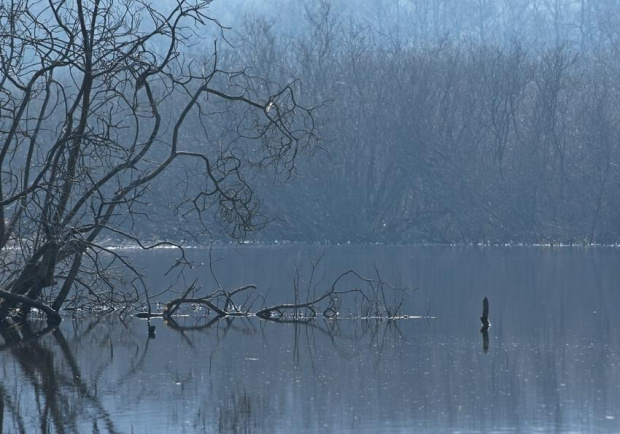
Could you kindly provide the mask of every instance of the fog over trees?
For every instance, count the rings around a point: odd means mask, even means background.
[[[242,3],[253,13],[230,21],[233,28],[229,53],[231,63],[252,65],[258,73],[276,81],[299,77],[304,98],[318,102],[329,101],[327,107],[317,113],[326,150],[297,166],[297,176],[285,186],[272,186],[266,177],[259,182],[267,213],[281,217],[259,234],[258,239],[345,242],[520,243],[618,243],[620,231],[620,202],[618,157],[619,71],[618,42],[620,1],[437,1],[281,2],[275,14],[260,2]]]
[[[308,12],[328,5],[338,21],[353,22],[366,26],[377,38],[394,43],[415,44],[425,41],[449,39],[454,41],[467,38],[483,43],[503,44],[512,42],[517,39],[524,44],[538,47],[564,45],[583,51],[614,47],[620,34],[618,11],[620,7],[617,0],[389,0],[336,0],[312,2],[305,1],[277,0],[268,2],[257,0],[230,0],[222,3],[214,2],[212,8],[223,23],[237,29],[240,22],[248,16],[265,18],[273,22],[280,34],[299,36],[300,29],[307,28],[309,21],[303,21]]]

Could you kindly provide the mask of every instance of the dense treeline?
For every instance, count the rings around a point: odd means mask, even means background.
[[[615,243],[620,241],[620,175],[619,160],[620,66],[606,12],[620,9],[614,2],[540,2],[526,1],[510,3],[528,10],[519,29],[533,28],[539,17],[539,37],[530,32],[509,39],[498,26],[485,38],[473,31],[475,22],[464,15],[461,24],[470,28],[458,37],[414,37],[421,20],[411,16],[420,2],[402,2],[398,25],[411,37],[399,39],[377,30],[378,17],[363,19],[341,13],[330,1],[302,7],[304,19],[296,22],[296,37],[290,37],[275,18],[247,17],[229,35],[230,45],[221,49],[220,59],[232,69],[251,66],[247,71],[277,83],[300,79],[299,98],[309,104],[324,105],[314,113],[325,140],[321,151],[310,160],[299,161],[293,176],[285,186],[274,182],[274,175],[260,170],[247,174],[263,204],[266,217],[278,217],[261,232],[251,236],[263,241],[282,240],[325,242],[540,243]],[[170,225],[169,217],[152,215],[154,228],[162,237],[182,235],[178,230],[191,225],[191,214],[177,213],[178,225]],[[187,185],[185,170],[179,170],[169,188]],[[226,118],[208,131],[226,137]],[[496,25],[509,11],[508,5],[494,9]],[[201,131],[188,129],[188,141],[204,140]],[[458,7],[454,2],[440,1],[426,3],[447,6]],[[158,189],[158,198],[175,197],[175,191],[164,194]],[[589,27],[576,26],[587,14]],[[552,25],[561,16],[565,23]],[[386,6],[384,14],[395,12]]]
[[[305,98],[332,101],[321,113],[326,151],[298,169],[298,177],[286,187],[266,185],[262,188],[269,211],[284,218],[269,227],[264,237],[301,240],[464,243],[489,242],[594,242],[611,243],[620,240],[620,177],[619,160],[620,64],[613,52],[581,53],[561,45],[541,49],[516,42],[500,45],[467,40],[391,48],[377,43],[369,27],[339,20],[325,4],[308,15],[309,32],[292,43],[279,39],[273,26],[266,20],[250,20],[241,34],[246,44],[236,51],[243,61],[257,66],[258,71],[275,80],[300,77]]]
[[[213,2],[212,7],[222,22],[238,30],[244,13],[264,17],[274,22],[280,34],[285,33],[295,37],[306,24],[299,19],[326,5],[330,7],[332,16],[343,22],[363,23],[387,47],[426,41],[470,39],[485,43],[509,43],[518,40],[529,46],[546,47],[563,45],[582,52],[606,49],[617,49],[620,38],[620,1],[616,0],[319,0],[315,1],[275,0],[268,2],[256,0],[229,0],[225,2]]]

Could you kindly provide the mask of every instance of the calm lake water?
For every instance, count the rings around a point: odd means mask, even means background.
[[[212,251],[217,279],[227,290],[254,282],[270,303],[292,301],[295,266],[307,281],[311,260],[323,255],[314,277],[324,289],[340,272],[353,268],[372,278],[375,265],[385,280],[418,289],[404,300],[402,314],[437,317],[395,321],[317,320],[307,325],[278,324],[254,319],[224,320],[206,329],[175,330],[156,320],[156,338],[149,340],[146,321],[130,317],[121,323],[116,315],[99,318],[67,318],[56,332],[25,344],[4,349],[1,356],[0,403],[2,432],[150,433],[255,432],[260,433],[557,432],[620,432],[620,248],[481,248],[349,246],[323,248],[302,246],[247,247],[219,248]],[[173,274],[163,276],[174,251],[127,252],[147,269],[153,294],[177,280]],[[216,288],[207,266],[190,272],[174,286],[180,291],[197,276],[207,291]],[[481,300],[486,295],[490,301],[489,351],[484,351],[480,328]],[[208,250],[190,250],[189,255],[198,262],[208,262]],[[181,326],[205,325],[199,315],[178,321]]]

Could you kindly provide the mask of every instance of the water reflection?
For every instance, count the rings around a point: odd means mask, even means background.
[[[0,420],[2,432],[131,432],[135,433],[180,432],[498,432],[620,432],[620,340],[615,332],[620,326],[614,307],[619,304],[617,254],[613,251],[592,257],[588,251],[546,253],[514,251],[488,256],[482,251],[458,255],[452,250],[429,255],[427,251],[406,250],[387,258],[391,264],[423,262],[415,271],[422,295],[438,320],[369,321],[325,320],[288,324],[241,318],[212,322],[205,317],[178,318],[169,322],[110,317],[66,319],[56,330],[37,323],[0,331],[4,343],[0,376]],[[485,293],[492,302],[492,327],[480,333],[480,301]],[[403,308],[405,313],[418,313],[415,303]],[[265,270],[259,259],[256,270]]]
[[[80,368],[67,341],[62,333],[56,326],[50,327],[37,323],[21,323],[13,326],[0,328],[0,333],[4,340],[3,375],[4,381],[0,389],[1,407],[0,432],[81,432],[79,428],[84,422],[84,416],[89,413],[88,421],[92,432],[99,432],[100,428],[111,433],[121,432],[116,429],[112,418],[96,396],[97,383],[89,384],[83,382]],[[51,334],[51,339],[41,338],[47,334]]]
[[[364,348],[356,348],[363,341],[371,348],[383,348],[400,331],[395,323],[361,322],[352,327],[333,321],[318,321],[280,325],[272,329],[273,324],[240,318],[202,324],[199,319],[186,319],[159,327],[161,345],[152,339],[148,323],[134,319],[123,325],[117,318],[108,316],[95,320],[65,321],[62,326],[49,332],[47,338],[28,339],[29,336],[41,336],[40,324],[22,324],[19,329],[2,329],[5,340],[3,386],[0,390],[2,432],[168,432],[176,426],[186,432],[276,432],[289,429],[305,431],[304,425],[282,420],[278,410],[286,396],[278,392],[280,385],[287,389],[297,387],[304,371],[317,375],[325,357],[322,348],[340,359],[354,360],[363,356]],[[285,356],[288,374],[295,373],[283,384],[278,372],[270,369],[271,359],[277,360]],[[284,341],[270,336],[281,327],[286,327]],[[382,350],[375,351],[378,364],[382,356]],[[64,333],[72,336],[66,340]],[[307,378],[300,383],[307,384]]]
[[[482,336],[482,346],[484,353],[488,353],[489,349],[489,338],[488,327],[483,326],[480,331],[480,332]]]

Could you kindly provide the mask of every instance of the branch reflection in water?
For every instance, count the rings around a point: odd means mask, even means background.
[[[112,433],[123,432],[116,429],[113,419],[97,396],[97,382],[89,384],[83,380],[79,364],[73,354],[71,347],[57,325],[49,326],[39,323],[23,322],[0,328],[0,334],[5,342],[0,349],[5,353],[2,376],[4,381],[1,387],[2,410],[0,432],[79,432],[78,426],[86,427],[87,420],[93,432],[103,431]],[[80,338],[87,338],[88,330]],[[12,357],[5,357],[8,352]],[[15,363],[7,363],[11,359]]]
[[[0,390],[0,427],[3,432],[166,432],[182,425],[187,432],[275,432],[291,422],[277,418],[278,401],[286,397],[276,389],[277,364],[265,363],[265,355],[276,356],[294,375],[288,378],[298,382],[302,369],[321,376],[325,348],[339,360],[361,359],[366,349],[373,348],[375,370],[379,368],[384,348],[403,336],[396,321],[292,321],[278,320],[279,324],[254,318],[232,318],[216,321],[197,318],[167,319],[157,329],[158,339],[153,339],[152,322],[128,318],[124,324],[116,316],[108,315],[93,319],[65,320],[60,327],[48,327],[42,322],[22,323],[0,329],[4,362]],[[233,364],[237,367],[223,371],[222,366]]]

